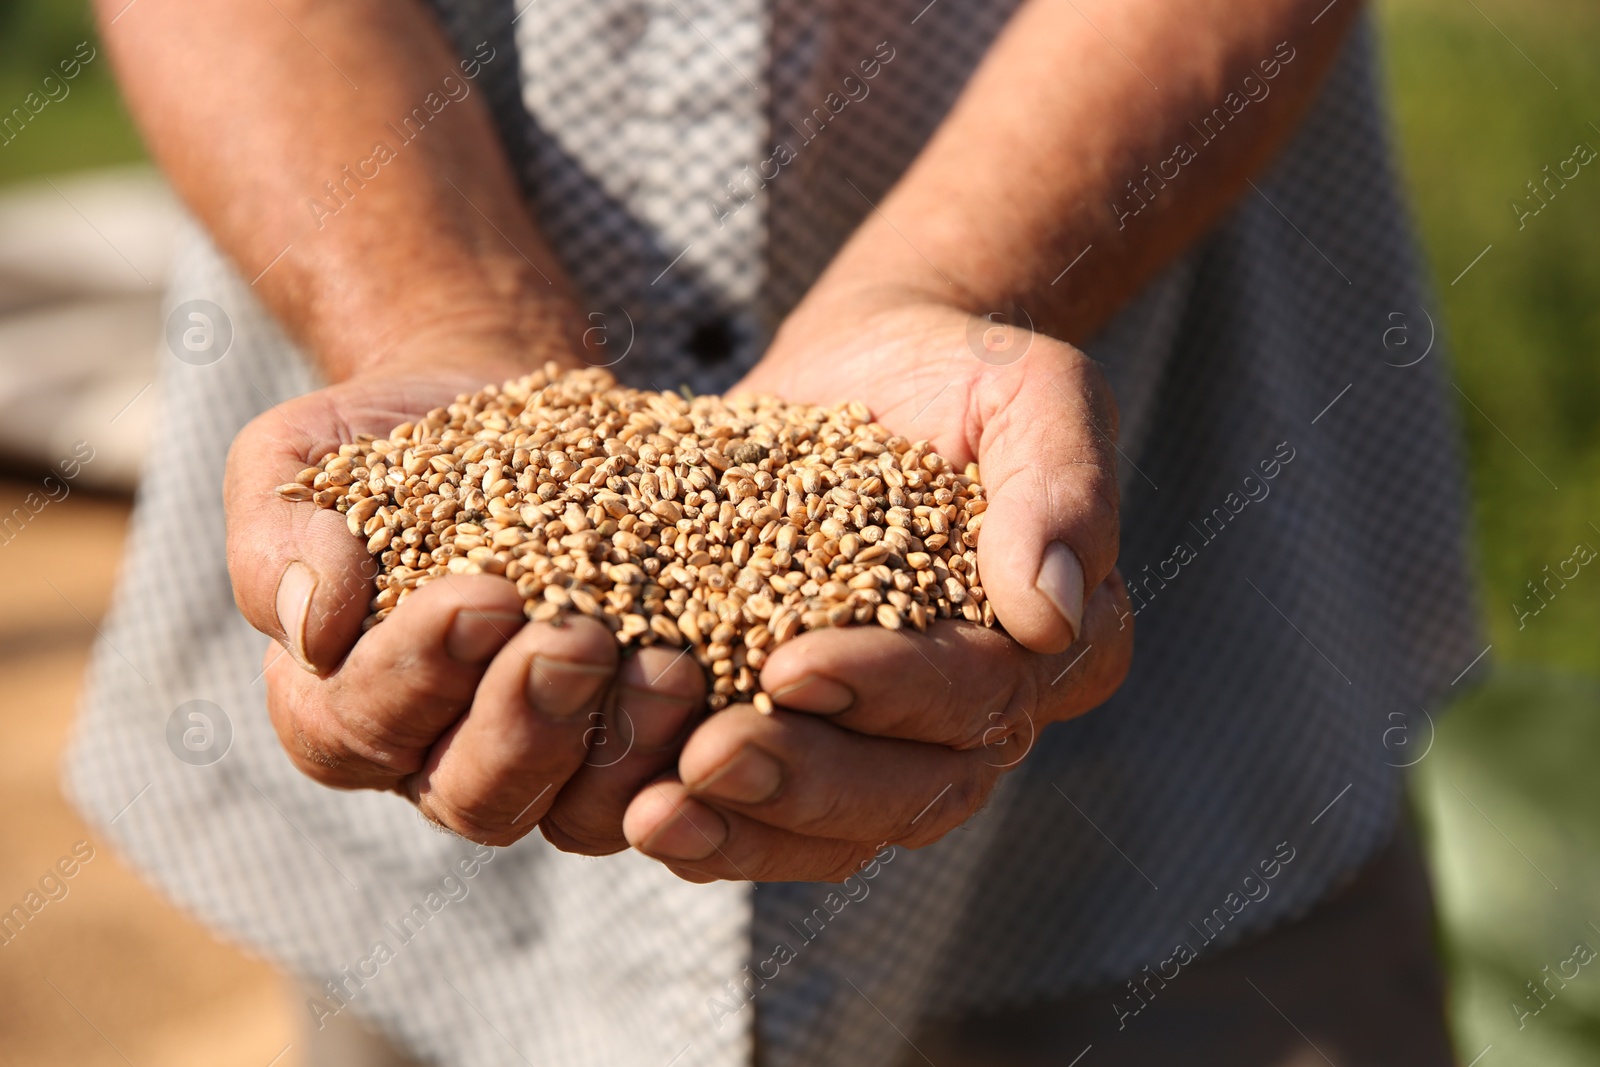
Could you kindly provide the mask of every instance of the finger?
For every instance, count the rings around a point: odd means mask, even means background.
[[[1132,617],[1120,576],[1115,572],[1090,595],[1080,640],[1059,655],[1028,653],[1000,632],[961,622],[939,622],[923,633],[872,627],[825,629],[804,634],[776,649],[762,667],[760,683],[779,706],[828,716],[833,723],[865,734],[943,744],[957,749],[989,748],[988,761],[1011,766],[1045,725],[1086,712],[1109,698],[1125,677],[1131,659]]]
[[[763,666],[760,678],[762,686],[781,707],[830,716],[836,724],[865,733],[965,748],[979,743],[992,714],[1003,713],[1029,696],[1024,686],[1032,655],[997,631],[962,622],[940,622],[919,633],[869,626],[811,631],[779,647]]]
[[[294,481],[298,473],[364,432],[380,436],[455,396],[452,390],[467,383],[442,376],[438,380],[404,379],[337,386],[284,402],[254,419],[238,436],[229,452],[224,483],[229,571],[240,612],[253,626],[281,643],[304,668],[324,674],[338,664],[358,638],[373,594],[377,567],[361,540],[350,533],[345,516],[309,501],[290,502],[277,495],[275,487]]]
[[[653,783],[640,792],[629,806],[623,823],[628,842],[642,853],[665,863],[679,876],[697,882],[716,880],[769,881],[841,881],[863,868],[879,850],[876,844],[809,837],[766,825],[733,811],[720,811],[690,796],[682,783],[671,779]]]
[[[1116,405],[1099,367],[1072,347],[1035,335],[1025,356],[1013,366],[985,371],[976,392],[980,423],[979,462],[988,501],[977,548],[983,589],[1009,635],[1031,650],[1047,653],[1061,652],[1079,638],[1087,595],[1112,571],[1118,552],[1118,497],[1115,439],[1117,431]]]
[[[958,752],[944,746],[859,735],[813,716],[779,711],[768,716],[742,704],[710,718],[693,732],[679,760],[679,776],[693,797],[735,811],[769,825],[811,837],[898,843],[915,848],[934,842],[972,815],[988,795],[1001,770],[984,762],[978,752]]]
[[[622,831],[622,817],[629,803],[644,784],[673,766],[694,716],[704,707],[706,688],[705,672],[693,658],[675,649],[653,645],[625,658],[602,713],[591,714],[587,755],[583,764],[560,792],[540,828],[545,837],[562,850],[593,855],[609,854],[629,847]]]
[[[609,630],[594,619],[575,615],[556,624],[530,623],[500,651],[484,674],[468,712],[437,742],[420,772],[401,784],[427,818],[479,843],[502,846],[518,839],[544,817],[562,788],[584,761],[592,714],[599,713],[617,667],[617,644]]]
[[[421,586],[383,622],[364,635],[338,669],[322,679],[296,666],[282,648],[268,647],[265,672],[269,714],[283,746],[300,769],[321,783],[344,788],[388,788],[421,766],[430,747],[466,708],[490,660],[523,626],[522,600],[505,578],[456,575]]]

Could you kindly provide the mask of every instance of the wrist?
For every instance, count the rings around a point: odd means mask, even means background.
[[[899,239],[900,249],[886,249],[880,238],[858,232],[841,250],[795,309],[796,313],[811,314],[826,311],[861,318],[909,307],[946,308],[971,314],[982,301],[981,296],[962,284],[959,278],[918,256]]]
[[[570,366],[583,366],[578,316],[570,301],[544,298],[505,304],[458,300],[447,309],[426,313],[414,311],[391,318],[380,316],[352,316],[352,321],[314,335],[311,340],[325,371],[334,380],[448,372],[474,375],[484,383],[517,377],[552,362]]]
[[[768,354],[794,352],[813,359],[819,346],[842,346],[856,351],[883,348],[900,350],[921,334],[928,340],[981,314],[970,294],[913,272],[902,275],[830,268],[783,321]]]
[[[970,355],[969,346],[975,320],[969,312],[922,288],[887,284],[814,290],[784,321],[763,359],[737,387],[741,391],[772,393],[792,400],[824,404],[863,400],[881,420],[910,400],[917,381],[934,378],[951,385],[947,399],[962,396],[970,379],[981,372],[984,365]],[[918,401],[902,412],[908,420],[923,405]]]

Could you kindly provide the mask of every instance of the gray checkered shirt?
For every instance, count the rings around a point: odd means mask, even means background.
[[[259,670],[265,640],[236,614],[224,561],[223,457],[233,435],[270,404],[318,387],[316,375],[202,234],[190,233],[171,284],[170,306],[201,297],[224,307],[234,326],[231,350],[211,367],[163,358],[163,426],[142,487],[119,596],[98,651],[67,775],[78,805],[146,876],[215,927],[325,989],[307,1012],[349,1010],[440,1063],[734,1067],[760,1055],[769,1064],[882,1064],[900,1053],[919,1016],[1018,1005],[1124,979],[1187,944],[1200,953],[1303,913],[1386,841],[1424,719],[1480,650],[1464,562],[1462,485],[1441,363],[1395,183],[1364,29],[1352,40],[1295,140],[1228,217],[1085,346],[1110,375],[1123,412],[1124,569],[1139,609],[1135,665],[1122,691],[1100,711],[1045,731],[981,816],[933,848],[890,852],[852,886],[685,884],[640,855],[579,859],[533,838],[491,854],[432,831],[396,796],[326,791],[292,769],[267,722]],[[435,0],[462,54],[491,54],[472,86],[487,95],[540,224],[605,327],[634,346],[614,370],[633,384],[724,388],[757,358],[775,325],[926,140],[1015,4],[958,0],[825,4],[782,0],[539,0],[514,20],[509,1]],[[1286,841],[1294,856],[1257,901],[1245,880]]]

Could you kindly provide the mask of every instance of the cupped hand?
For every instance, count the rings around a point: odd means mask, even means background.
[[[820,404],[863,400],[881,423],[907,438],[927,440],[958,467],[976,459],[989,502],[977,551],[982,586],[1005,632],[957,621],[936,622],[924,634],[869,626],[807,633],[778,648],[762,668],[761,684],[779,706],[770,717],[746,706],[731,708],[696,727],[673,774],[651,783],[629,806],[624,826],[629,842],[688,880],[840,880],[888,843],[921,848],[963,823],[983,805],[1001,774],[1019,764],[1045,726],[1089,711],[1113,694],[1127,672],[1132,652],[1132,616],[1116,563],[1118,532],[1114,399],[1096,365],[1071,345],[929,300],[861,295],[802,306],[742,388]]]
[[[229,568],[238,605],[246,620],[277,642],[267,648],[263,669],[268,709],[279,739],[296,767],[319,782],[339,788],[389,790],[406,795],[429,820],[483,844],[508,845],[537,825],[558,848],[597,855],[626,848],[621,826],[625,807],[643,785],[672,764],[692,718],[704,704],[705,683],[697,664],[669,649],[647,648],[622,658],[607,628],[586,617],[555,623],[525,623],[522,600],[511,581],[488,575],[449,575],[420,586],[380,624],[362,632],[376,588],[377,562],[339,512],[280,498],[273,489],[363,432],[380,437],[465,393],[527,371],[513,362],[483,361],[449,370],[395,371],[348,381],[280,404],[249,423],[230,451],[225,484]]]

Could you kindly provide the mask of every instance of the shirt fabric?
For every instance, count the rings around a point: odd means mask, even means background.
[[[1302,914],[1381,847],[1395,825],[1406,739],[1480,653],[1463,547],[1464,503],[1450,403],[1430,318],[1391,164],[1365,26],[1352,37],[1295,139],[1213,232],[1161,275],[1085,347],[1105,367],[1122,409],[1123,568],[1138,607],[1135,663],[1123,689],[1100,710],[1043,732],[982,814],[932,848],[887,851],[851,885],[685,883],[636,853],[591,860],[559,853],[537,836],[491,853],[433,830],[396,796],[328,791],[293,770],[267,722],[260,671],[266,642],[234,609],[224,559],[223,462],[230,439],[256,414],[319,385],[316,374],[198,229],[185,238],[167,305],[210,299],[230,317],[232,346],[212,365],[163,360],[163,415],[139,498],[120,590],[97,651],[67,774],[77,804],[143,874],[207,922],[329,990],[309,1011],[352,1010],[421,1056],[464,1067],[511,1063],[726,1067],[746,1063],[879,1064],[898,1054],[919,1018],[1026,1004],[1122,979],[1172,958],[1180,942],[1199,955]],[[538,221],[613,343],[632,342],[612,371],[629,384],[720,390],[752,364],[784,314],[924,144],[1015,4],[954,0],[851,4],[774,0],[545,0],[519,8],[493,0],[435,0],[442,21],[464,55],[493,53],[470,86],[486,94]],[[1228,131],[1229,111],[1190,140],[1196,153]],[[216,734],[184,747],[197,708]],[[1063,270],[1084,250],[1059,249]]]

